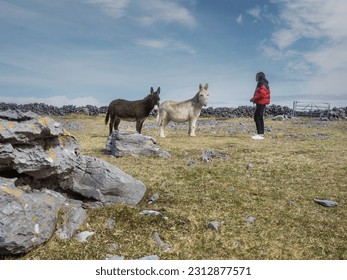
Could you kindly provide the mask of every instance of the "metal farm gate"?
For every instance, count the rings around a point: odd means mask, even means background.
[[[322,103],[324,102],[318,103],[312,103],[295,101],[293,103],[293,117],[303,116],[304,117],[329,117],[330,109],[330,103]]]

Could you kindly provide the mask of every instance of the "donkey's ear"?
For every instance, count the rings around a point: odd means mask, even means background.
[[[207,89],[208,91],[208,83],[206,83],[204,87],[206,91]]]
[[[154,90],[153,91],[153,87],[150,88],[150,93],[153,94]]]
[[[157,92],[157,94],[160,94],[160,87],[158,87]]]

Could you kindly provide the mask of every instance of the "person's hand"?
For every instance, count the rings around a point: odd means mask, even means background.
[[[253,98],[253,96],[250,100],[250,102],[254,103]]]

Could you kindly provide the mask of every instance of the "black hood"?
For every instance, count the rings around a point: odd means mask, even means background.
[[[265,85],[269,90],[269,82],[266,78],[264,73],[262,72],[258,72],[256,75],[256,81],[258,82],[257,87],[259,87],[263,85]]]

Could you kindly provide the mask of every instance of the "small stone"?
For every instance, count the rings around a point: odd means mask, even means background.
[[[74,237],[79,241],[82,242],[82,243],[87,241],[87,239],[91,237],[91,236],[95,234],[94,232],[86,231],[79,233]]]
[[[138,259],[139,260],[160,260],[160,258],[156,255],[148,255],[150,256],[145,256]]]
[[[162,241],[158,233],[156,231],[153,235],[153,238],[154,240],[161,249],[165,252],[170,252],[171,250],[170,245]]]
[[[148,202],[148,204],[152,204],[153,203],[159,199],[159,195],[156,193],[154,193],[150,198]]]
[[[338,206],[338,203],[334,201],[326,200],[314,199],[314,203],[315,202],[320,205],[327,207],[333,207]]]
[[[220,224],[218,221],[214,220],[214,221],[209,222],[208,227],[209,228],[213,230],[218,231]]]
[[[144,210],[140,212],[140,215],[146,215],[157,216],[161,214],[159,211],[153,210]]]
[[[109,248],[116,251],[117,250],[121,249],[120,248],[119,244],[113,243],[109,245]]]
[[[114,256],[110,256],[110,257],[106,259],[108,260],[124,260],[124,256],[115,255]]]
[[[171,154],[169,152],[165,151],[159,151],[158,153],[158,157],[162,158],[167,159],[171,158]]]
[[[254,167],[252,163],[248,163],[246,167],[246,169],[252,169]]]
[[[250,215],[246,217],[246,222],[249,224],[254,224],[255,220],[256,219],[252,216]]]
[[[115,226],[115,221],[112,219],[108,219],[107,222],[107,226],[109,229],[113,229]]]
[[[273,116],[272,120],[277,121],[284,121],[285,120],[285,116],[283,115],[278,115],[274,117]]]

